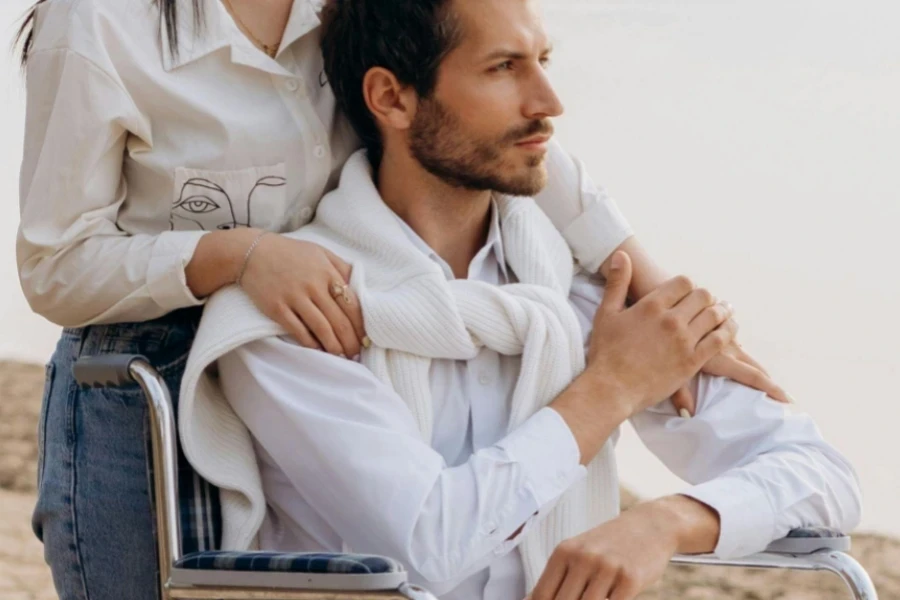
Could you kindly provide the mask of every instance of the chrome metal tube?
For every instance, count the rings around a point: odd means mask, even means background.
[[[725,560],[709,555],[676,555],[671,562],[675,564],[681,564],[759,568],[769,568],[818,571],[826,570],[836,574],[844,581],[856,600],[877,600],[877,593],[867,572],[857,561],[845,553],[825,550],[802,555],[763,553],[737,559]]]
[[[402,595],[410,600],[437,600],[437,598],[429,591],[417,585],[406,583],[399,588],[399,591]]]
[[[142,388],[149,403],[150,428],[153,459],[154,491],[157,526],[159,565],[163,598],[168,597],[165,586],[168,581],[173,563],[182,557],[177,470],[177,433],[173,406],[167,385],[157,371],[149,364],[142,360],[136,360],[131,363],[129,368],[133,377]]]

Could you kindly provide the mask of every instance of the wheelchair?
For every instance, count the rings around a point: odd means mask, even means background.
[[[179,462],[174,407],[165,382],[144,357],[132,355],[110,355],[82,358],[72,367],[78,384],[89,387],[116,387],[136,383],[142,388],[148,403],[160,585],[162,600],[437,600],[430,592],[410,582],[402,564],[388,557],[368,555],[324,553],[228,552],[214,548],[218,535],[206,533],[202,536],[191,530],[196,522],[208,523],[212,532],[219,530],[216,490],[198,477],[184,460]],[[869,576],[859,563],[845,552],[850,548],[850,536],[822,528],[792,530],[786,538],[774,542],[762,553],[735,560],[722,560],[710,555],[675,556],[671,563],[680,564],[827,571],[834,573],[844,581],[852,598],[859,600],[877,600],[877,593]],[[191,510],[184,510],[184,496],[179,496],[179,482],[194,493],[201,491],[204,502],[190,502]]]

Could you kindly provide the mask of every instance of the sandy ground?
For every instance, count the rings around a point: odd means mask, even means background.
[[[35,500],[35,463],[37,454],[36,431],[39,417],[43,370],[40,366],[0,362],[0,600],[51,600],[56,598],[47,568],[43,561],[42,546],[31,533],[30,516]],[[829,574],[700,567],[671,567],[659,585],[641,595],[641,600],[726,600],[841,600],[849,597],[841,582]],[[854,536],[853,555],[866,567],[875,582],[882,600],[900,600],[900,541],[872,535]],[[632,495],[623,490],[623,506],[628,507],[636,501]]]

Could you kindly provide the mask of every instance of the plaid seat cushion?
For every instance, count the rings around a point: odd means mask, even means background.
[[[186,556],[176,563],[177,568],[196,570],[219,570],[251,572],[281,572],[327,574],[375,574],[405,572],[405,568],[399,562],[386,557],[367,555],[321,553],[234,552],[212,551],[195,553]]]
[[[222,522],[219,490],[197,474],[183,454],[179,442],[178,463],[179,504],[182,534],[182,550],[184,555],[215,550],[221,548],[222,530]]]

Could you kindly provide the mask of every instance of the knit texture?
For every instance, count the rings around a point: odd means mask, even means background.
[[[484,346],[505,355],[521,356],[521,368],[513,395],[509,425],[511,431],[559,395],[585,367],[581,329],[567,299],[574,271],[572,256],[563,238],[530,199],[496,196],[505,255],[520,283],[501,286],[466,280],[447,280],[440,268],[411,243],[375,188],[366,155],[361,151],[350,158],[343,171],[339,188],[321,201],[314,223],[288,236],[321,244],[354,266],[351,285],[359,296],[372,348],[363,352],[363,363],[380,380],[393,387],[414,415],[424,440],[431,442],[434,415],[429,378],[431,359],[472,360]],[[265,502],[250,435],[221,394],[216,378],[215,361],[238,346],[286,331],[259,312],[243,291],[231,286],[214,295],[207,304],[183,379],[179,412],[180,431],[186,456],[201,475],[222,489],[223,548],[240,550],[256,548],[256,534],[265,516]],[[556,545],[618,514],[618,484],[612,442],[608,442],[588,467],[588,476],[571,487],[540,523],[528,532],[520,545],[528,590],[533,588]]]

